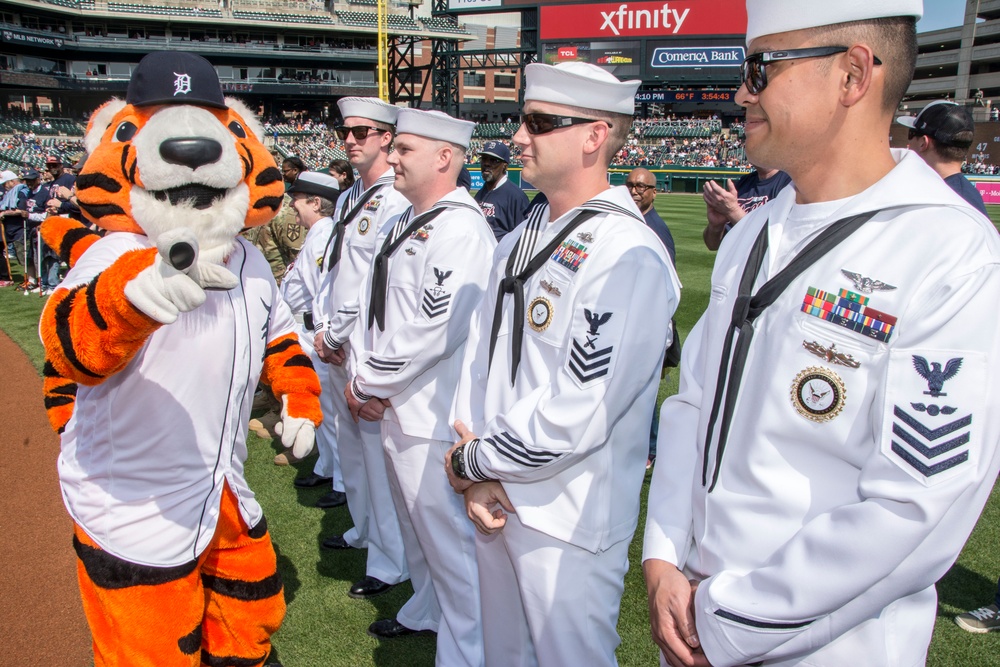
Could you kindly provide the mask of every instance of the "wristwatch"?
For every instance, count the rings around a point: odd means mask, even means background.
[[[465,450],[465,443],[452,450],[451,459],[451,466],[454,474],[461,479],[465,480],[469,480],[466,470],[465,458],[464,454]]]

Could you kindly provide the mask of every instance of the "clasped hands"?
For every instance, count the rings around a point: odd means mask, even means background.
[[[460,420],[453,423],[460,440],[445,454],[444,465],[448,480],[455,492],[464,495],[467,516],[482,535],[490,535],[500,530],[505,526],[507,519],[506,512],[515,513],[515,509],[506,494],[500,482],[494,481],[476,482],[459,478],[453,471],[451,461],[454,450],[477,437]]]

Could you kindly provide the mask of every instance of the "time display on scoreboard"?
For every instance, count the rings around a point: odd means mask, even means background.
[[[635,103],[661,103],[684,102],[735,102],[736,90],[659,90],[657,91],[641,91],[635,94]]]

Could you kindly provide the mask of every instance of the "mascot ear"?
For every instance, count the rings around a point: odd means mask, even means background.
[[[263,126],[259,121],[255,113],[248,108],[243,102],[236,98],[226,96],[225,101],[227,106],[241,116],[247,127],[255,136],[258,141],[262,141],[264,134]]]
[[[88,154],[92,154],[101,142],[104,133],[107,129],[116,115],[126,106],[126,102],[117,98],[113,98],[100,106],[91,116],[84,139],[85,148]]]

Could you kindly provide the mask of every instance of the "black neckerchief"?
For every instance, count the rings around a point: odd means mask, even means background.
[[[379,253],[375,256],[369,306],[368,328],[372,327],[376,322],[380,331],[384,331],[385,308],[389,267],[389,260],[394,251],[414,232],[446,210],[449,206],[439,206],[417,216],[396,234],[391,233],[386,238]],[[411,207],[404,215],[408,215],[413,211]]]
[[[339,261],[342,251],[345,227],[372,197],[377,192],[383,188],[385,184],[380,185],[377,183],[360,197],[358,202],[348,212],[344,206],[340,220],[335,224],[323,255],[328,255],[329,259],[325,262],[327,271],[331,271]]]
[[[490,339],[489,368],[491,365],[503,314],[504,298],[506,294],[513,294],[514,304],[511,337],[512,352],[510,375],[510,381],[513,386],[520,361],[525,314],[524,309],[524,284],[549,258],[559,245],[568,237],[571,232],[583,223],[599,213],[595,210],[584,209],[568,222],[541,251],[533,255],[524,267],[515,274],[516,260],[528,230],[527,226],[518,242],[509,256],[505,269],[505,276],[501,281],[498,289]]]
[[[745,365],[754,332],[754,322],[784,291],[796,278],[878,213],[874,211],[838,220],[831,224],[793,258],[788,265],[764,284],[756,293],[751,296],[752,289],[763,263],[768,248],[768,223],[764,224],[751,250],[740,281],[738,294],[734,304],[731,322],[726,335],[714,398],[706,433],[702,485],[708,485],[709,452],[720,408],[723,407],[714,467],[709,494],[713,491],[718,480],[719,473]],[[736,332],[740,333],[733,351],[733,340]]]

